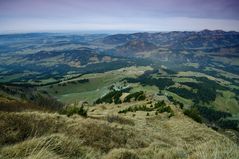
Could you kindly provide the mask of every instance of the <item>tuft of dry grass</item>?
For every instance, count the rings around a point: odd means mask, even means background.
[[[49,134],[52,133],[57,132],[57,128],[59,127],[59,122],[57,121],[57,117],[52,118],[46,114],[42,113],[33,112],[33,113],[28,112],[22,113],[14,113],[0,112],[0,131],[1,129],[0,138],[0,144],[11,144],[22,141],[30,137],[41,136],[45,134]]]
[[[226,138],[222,138],[221,140],[210,140],[200,145],[195,146],[195,151],[192,153],[191,158],[206,159],[212,158],[213,159],[238,159],[239,157],[239,149],[237,144],[231,142],[230,140]]]
[[[136,148],[143,147],[147,146],[147,143],[142,140],[139,140],[138,135],[139,133],[132,128],[114,127],[104,121],[100,121],[93,119],[87,119],[83,121],[82,121],[80,125],[81,126],[72,125],[66,129],[68,134],[74,136],[75,138],[79,138],[82,139],[83,144],[87,146],[90,146],[94,148],[102,150],[103,152],[107,152],[111,149],[114,148],[127,147]]]
[[[81,145],[81,141],[77,140],[73,140],[73,139],[61,134],[55,134],[49,136],[37,138],[33,138],[17,144],[16,145],[4,147],[1,151],[2,156],[5,158],[34,158],[38,159],[42,158],[42,156],[46,158],[50,157],[55,158],[83,158],[85,159],[98,158],[100,154],[98,151],[94,150],[94,154],[92,148],[83,146]]]
[[[125,149],[119,148],[121,149],[114,149],[107,154],[107,155],[102,158],[104,159],[139,159],[139,158],[135,151],[129,149]]]
[[[134,125],[134,121],[130,119],[125,118],[118,115],[107,115],[106,120],[111,123],[115,122],[121,124],[125,125],[129,125],[133,126]]]

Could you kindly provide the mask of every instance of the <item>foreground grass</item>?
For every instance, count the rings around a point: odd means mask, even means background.
[[[0,158],[4,158],[8,159],[12,158],[45,159],[51,158],[56,159],[69,159],[73,158],[94,159],[102,158],[107,159],[146,159],[150,158],[155,159],[162,158],[169,159],[173,158],[202,159],[215,158],[219,159],[230,158],[235,159],[239,158],[239,148],[233,141],[209,128],[202,124],[197,123],[185,116],[178,110],[174,106],[175,115],[170,118],[164,112],[155,116],[153,112],[146,116],[146,112],[140,111],[121,115],[116,113],[126,105],[118,106],[108,104],[90,108],[87,119],[76,115],[69,117],[57,114],[36,112],[30,112],[12,113],[0,112],[0,142],[1,146],[0,153]]]

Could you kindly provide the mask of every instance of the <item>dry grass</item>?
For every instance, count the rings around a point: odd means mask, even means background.
[[[175,116],[168,118],[166,114],[162,114],[146,116],[144,111],[136,112],[134,117],[131,113],[120,115],[116,115],[120,108],[113,109],[112,105],[105,105],[104,110],[100,107],[94,107],[95,111],[90,113],[88,118],[83,118],[77,115],[69,116],[48,113],[32,112],[10,113],[0,112],[0,141],[1,146],[0,153],[0,158],[13,158],[42,159],[46,158],[68,159],[81,158],[85,159],[89,158],[98,159],[102,158],[107,159],[160,159],[206,159],[210,158],[217,159],[235,159],[239,158],[239,147],[233,141],[202,124],[200,124],[185,116],[178,110],[174,106]]]
[[[113,149],[113,150],[109,152],[106,156],[103,157],[103,159],[139,159],[139,158],[135,151],[127,149]]]
[[[134,125],[134,121],[130,119],[125,118],[118,115],[107,115],[106,120],[111,123],[115,122],[120,124],[127,125],[132,125],[133,126]]]
[[[26,158],[24,157],[33,158],[39,158],[39,159],[43,156],[46,158],[52,157],[55,158],[95,158],[101,154],[95,150],[93,154],[93,149],[81,145],[81,141],[77,140],[72,140],[72,138],[68,138],[67,136],[60,134],[55,134],[45,137],[35,138],[24,141],[13,146],[9,146],[5,147],[1,150],[3,157],[8,158]]]
[[[99,149],[104,152],[108,152],[110,149],[115,148],[126,147],[133,148],[146,147],[147,143],[141,140],[139,140],[139,134],[141,133],[129,127],[124,127],[115,125],[115,126],[111,125],[107,122],[103,121],[99,121],[94,119],[86,119],[82,121],[69,126],[66,130],[67,134],[74,136],[74,138],[78,138],[82,139],[83,145],[90,146],[94,148]],[[80,127],[79,125],[80,122]]]
[[[0,144],[12,144],[17,142],[22,141],[30,137],[42,136],[42,135],[46,134],[50,134],[56,132],[59,126],[59,123],[56,116],[53,117],[53,115],[41,113],[34,112],[34,113],[27,112],[23,113],[14,113],[0,112],[0,120],[1,118],[0,125],[0,131],[1,129],[0,138]]]

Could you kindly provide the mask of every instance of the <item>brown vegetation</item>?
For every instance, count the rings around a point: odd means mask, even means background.
[[[223,135],[222,135],[202,124],[198,123],[183,115],[180,109],[172,106],[176,114],[169,119],[166,114],[162,113],[155,115],[146,116],[144,111],[140,111],[134,112],[134,116],[130,113],[119,115],[117,109],[113,110],[111,105],[105,105],[105,109],[100,113],[101,108],[95,107],[89,109],[97,109],[94,111],[89,111],[87,119],[78,115],[69,116],[50,113],[30,112],[23,112],[13,113],[0,112],[0,142],[1,146],[0,153],[0,158],[31,158],[35,159],[54,158],[61,159],[82,158],[86,159],[90,158],[101,159],[99,158],[110,159],[146,159],[150,158],[154,159],[163,158],[167,159],[176,158],[194,159],[219,158],[228,158],[237,159],[239,156],[238,145]],[[109,110],[116,111],[108,114]]]

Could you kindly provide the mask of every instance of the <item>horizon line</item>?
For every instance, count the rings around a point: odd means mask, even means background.
[[[30,31],[18,31],[12,30],[1,32],[0,30],[0,35],[4,35],[19,34],[32,34],[37,33],[42,34],[46,33],[51,34],[71,34],[69,33],[76,34],[121,34],[138,33],[156,33],[165,32],[163,33],[170,32],[194,32],[209,31],[215,31],[232,32],[239,32],[235,30],[213,29],[208,29],[204,28],[206,29],[194,30],[157,30],[53,30],[48,30]]]

